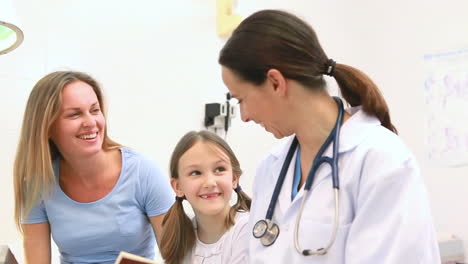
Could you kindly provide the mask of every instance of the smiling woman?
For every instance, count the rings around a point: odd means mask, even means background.
[[[50,234],[60,250],[62,263],[114,263],[121,250],[148,258],[154,258],[155,238],[160,239],[161,223],[164,215],[174,202],[174,196],[168,181],[156,164],[145,157],[111,140],[107,135],[105,118],[103,94],[97,82],[87,74],[79,72],[64,71],[50,73],[39,81],[32,90],[27,103],[14,168],[15,204],[15,220],[24,237],[25,263],[51,263]]]
[[[100,152],[105,133],[105,119],[101,109],[99,101],[92,87],[86,83],[81,81],[76,81],[65,86],[62,91],[62,102],[59,114],[52,126],[50,134],[52,142],[61,150],[62,155],[69,157],[73,156],[77,158],[81,156],[91,155],[95,152]]]
[[[440,263],[440,259],[426,191],[416,159],[398,136],[397,131],[391,120],[388,106],[375,83],[363,72],[349,65],[338,63],[328,57],[321,45],[315,32],[306,22],[293,14],[278,10],[261,10],[251,15],[241,22],[220,52],[219,62],[222,66],[222,78],[232,96],[239,99],[242,121],[259,123],[277,138],[289,138],[262,160],[258,166],[253,188],[253,205],[250,217],[252,235],[249,242],[249,256],[252,263],[426,263]],[[344,109],[341,99],[330,96],[324,76],[332,77],[337,83],[343,98],[351,107]]]

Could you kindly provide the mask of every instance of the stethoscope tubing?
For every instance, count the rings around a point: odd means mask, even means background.
[[[304,188],[304,192],[296,220],[294,232],[294,241],[296,250],[306,256],[313,255],[325,255],[331,247],[335,241],[339,222],[339,188],[338,165],[339,138],[344,109],[340,99],[334,98],[338,105],[339,109],[337,119],[334,128],[317,154],[318,158],[314,163],[310,171]],[[312,178],[318,168],[323,163],[328,163],[332,170],[332,178],[334,194],[335,210],[334,225],[330,239],[326,247],[315,250],[305,249],[307,250],[302,250],[299,244],[299,240],[298,238],[300,222],[306,198],[312,184]],[[322,157],[323,153],[328,146],[328,145],[333,142],[333,158],[325,156]]]
[[[321,147],[315,157],[320,157],[314,160],[312,167],[309,172],[306,182],[304,186],[304,190],[310,190],[312,184],[315,177],[315,173],[323,162],[327,163],[331,166],[332,170],[332,176],[333,188],[339,189],[338,164],[339,139],[341,124],[342,124],[343,114],[344,111],[342,101],[338,98],[333,97],[339,106],[337,119],[334,127],[324,143]],[[322,156],[325,151],[332,142],[333,144],[333,158],[326,156]]]
[[[277,201],[287,172],[288,171],[290,162],[285,162],[282,167],[280,174],[280,176],[274,190],[267,213],[265,218],[271,221],[273,216]],[[287,161],[291,161],[298,144],[298,140],[297,137],[295,137],[288,152],[285,160]]]
[[[342,124],[344,111],[341,99],[333,97],[338,106],[338,115],[333,129],[319,150],[313,162],[312,167],[309,172],[304,188],[304,192],[296,219],[296,223],[294,231],[294,242],[297,251],[305,256],[312,255],[325,255],[331,247],[336,239],[337,232],[339,224],[339,187],[338,164],[339,139],[340,133],[340,128]],[[332,178],[334,194],[335,208],[334,227],[329,241],[326,247],[315,250],[302,250],[300,246],[298,237],[300,222],[305,203],[305,199],[310,190],[315,177],[315,173],[322,163],[328,163],[332,170]],[[272,220],[277,201],[289,167],[298,144],[298,139],[295,137],[289,149],[278,178],[267,212],[265,220],[259,220],[255,226],[261,222],[266,229],[259,234],[253,236],[261,239],[263,245],[268,246],[274,243],[279,234],[279,228]],[[333,144],[333,158],[326,156],[322,156],[324,152],[332,142]],[[266,232],[275,226],[276,232]],[[270,236],[275,234],[271,240],[264,235]]]
[[[311,249],[302,250],[299,244],[299,240],[298,238],[300,222],[305,202],[305,196],[309,190],[305,190],[303,198],[302,197],[300,208],[296,220],[294,232],[294,237],[295,247],[298,252],[306,256],[315,255],[325,255],[334,243],[336,239],[337,232],[338,228],[340,203],[339,202],[339,188],[333,188],[334,192],[335,210],[334,224],[331,236],[329,241],[326,247],[315,250],[309,250]]]

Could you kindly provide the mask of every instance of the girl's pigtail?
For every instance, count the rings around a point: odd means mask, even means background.
[[[235,224],[234,218],[235,219],[236,212],[246,212],[250,211],[251,203],[251,198],[244,192],[240,186],[239,184],[234,190],[237,194],[237,202],[231,208],[228,216],[226,220],[226,227],[228,228]]]
[[[195,231],[192,222],[185,212],[182,204],[183,198],[176,197],[176,201],[166,214],[163,220],[162,226],[163,228],[162,236],[160,244],[160,252],[166,264],[180,264],[193,247],[195,243]]]

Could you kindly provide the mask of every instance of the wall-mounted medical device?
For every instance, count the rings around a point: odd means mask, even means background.
[[[204,125],[206,129],[212,131],[216,133],[220,130],[223,130],[226,134],[231,124],[231,119],[235,117],[235,105],[230,104],[230,100],[231,98],[228,92],[226,96],[226,101],[223,103],[211,103],[205,104],[205,112]]]

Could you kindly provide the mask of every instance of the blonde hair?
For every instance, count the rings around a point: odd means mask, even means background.
[[[163,232],[160,245],[161,254],[167,264],[177,264],[181,263],[184,257],[193,247],[195,243],[195,231],[192,222],[184,211],[182,199],[178,199],[166,214],[163,220]],[[183,154],[198,142],[204,142],[211,143],[219,148],[229,157],[233,172],[233,176],[239,179],[242,173],[239,161],[230,147],[220,136],[208,131],[191,131],[184,135],[177,144],[172,154],[170,164],[170,178],[179,179],[178,167],[179,161]],[[235,216],[238,211],[250,211],[251,200],[249,196],[239,188],[235,188],[238,197],[236,204],[232,206],[225,220],[225,227],[228,229],[235,224]]]
[[[56,184],[55,176],[52,166],[52,161],[60,156],[60,152],[53,142],[49,139],[49,134],[51,127],[58,115],[62,101],[61,95],[64,87],[71,83],[79,81],[85,82],[93,88],[105,117],[103,94],[99,85],[92,77],[85,73],[73,71],[59,71],[48,74],[36,83],[29,96],[24,114],[22,126],[13,169],[15,198],[15,222],[19,230],[22,232],[21,223],[21,217],[27,218],[31,209],[49,194],[51,186]],[[121,145],[111,140],[107,135],[107,130],[105,127],[104,134],[103,149],[112,149],[120,147]]]

